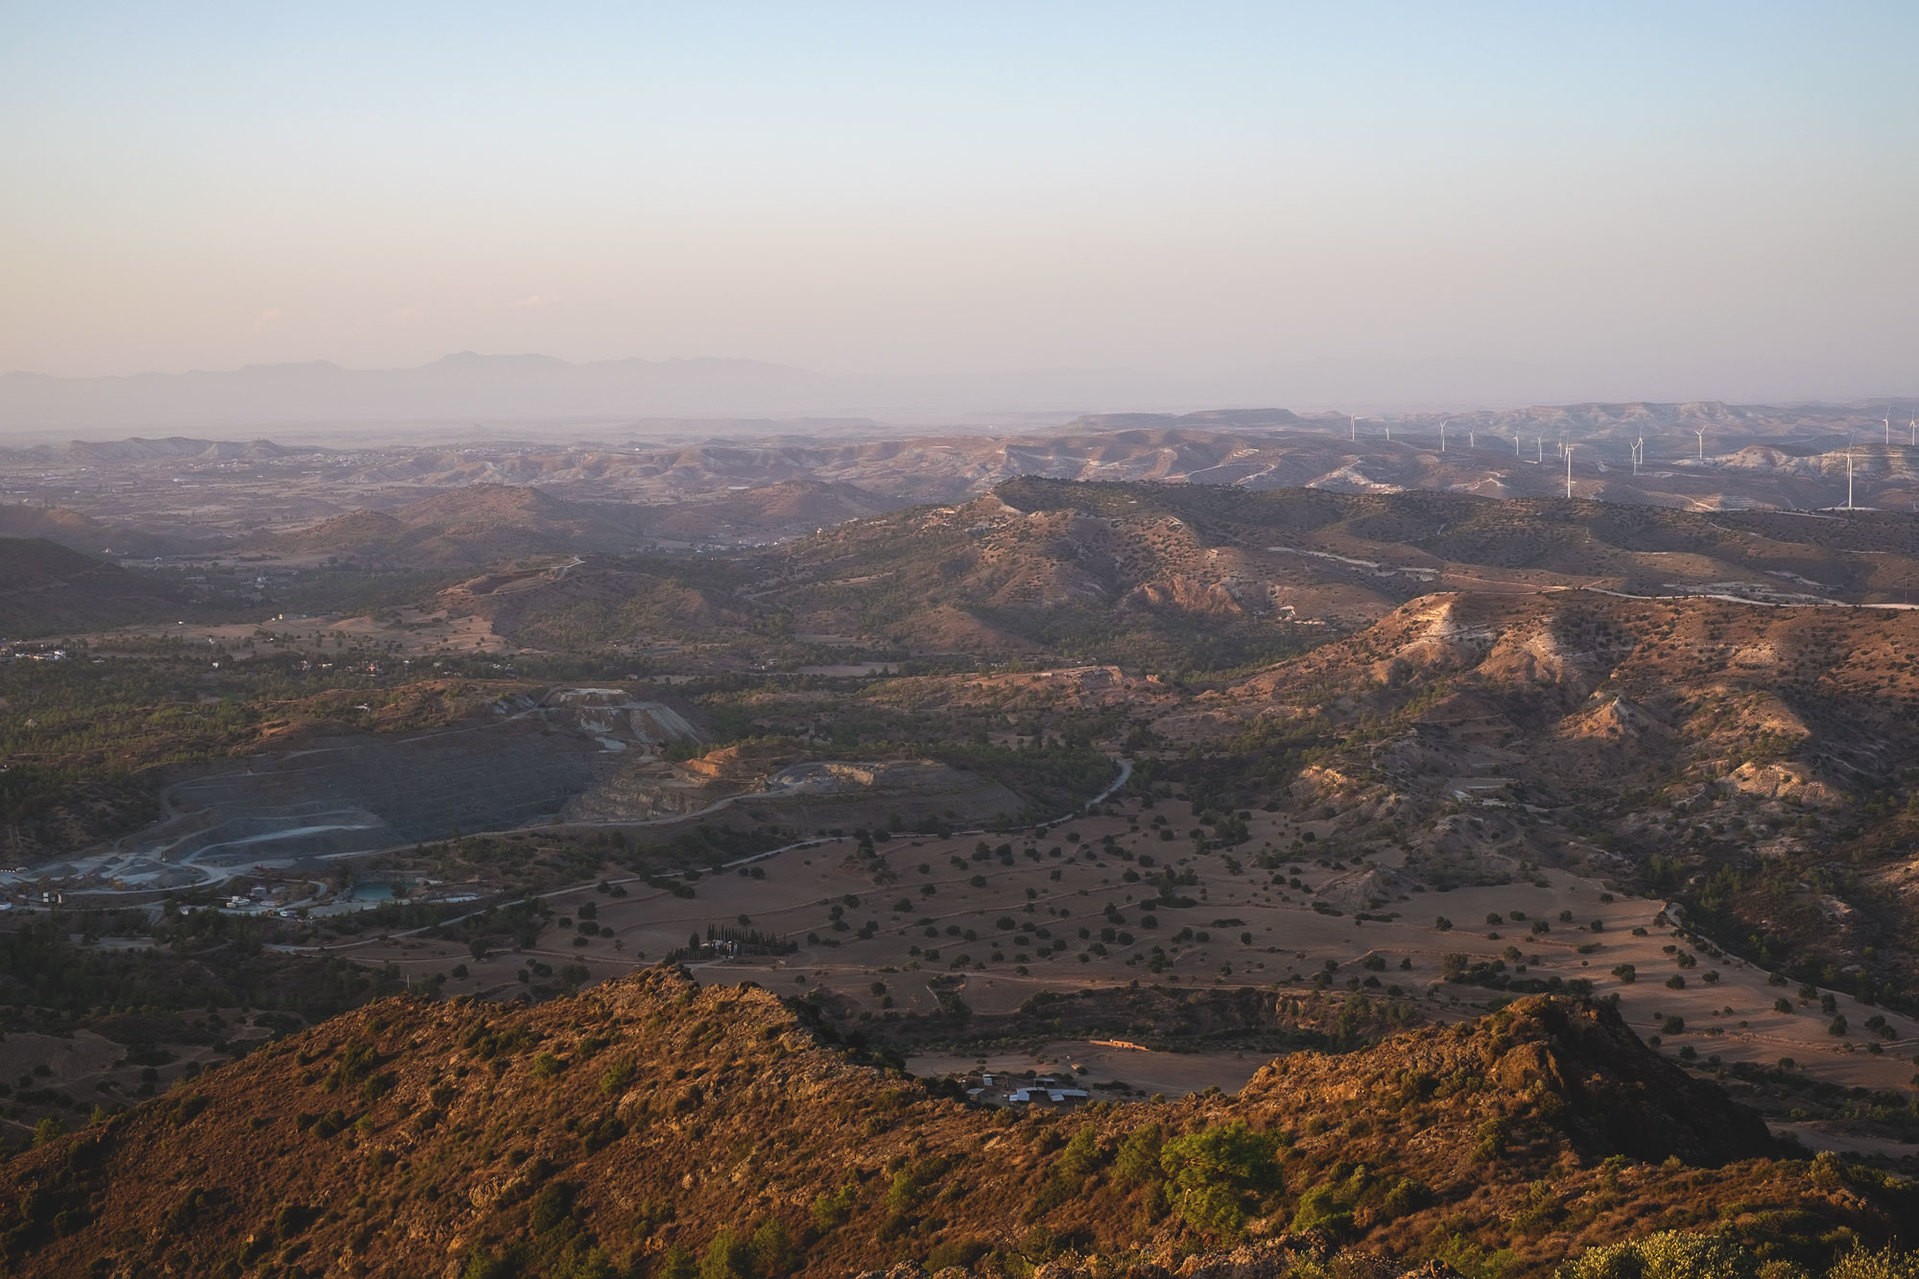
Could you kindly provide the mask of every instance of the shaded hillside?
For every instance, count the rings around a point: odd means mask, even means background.
[[[43,464],[70,461],[93,465],[107,465],[179,460],[279,459],[322,452],[312,447],[282,445],[266,439],[217,441],[198,437],[171,436],[160,438],[131,437],[119,440],[74,440],[62,445],[41,445],[3,452],[24,462]],[[19,384],[34,381],[34,374],[10,374],[7,379]]]
[[[498,569],[442,591],[437,601],[454,616],[485,616],[496,633],[529,647],[562,650],[589,648],[635,648],[693,643],[723,644],[754,636],[765,615],[738,593],[744,581],[737,568],[719,563],[692,564],[682,560],[594,556],[580,563],[522,570]]]
[[[1409,596],[1437,574],[1454,573],[1465,584],[1506,590],[1574,583],[1649,594],[1713,591],[1854,602],[1897,602],[1919,582],[1919,522],[1888,513],[1856,512],[1842,519],[1763,512],[1692,512],[1594,501],[1504,500],[1431,492],[1347,494],[1300,487],[1259,492],[1191,486],[1062,484],[1024,478],[999,487],[994,494],[1019,511],[1070,510],[1108,518],[1143,514],[1125,509],[1137,505],[1187,522],[1206,545],[1255,552],[1270,544],[1321,554],[1316,573],[1372,583],[1380,592]]]
[[[188,604],[169,586],[41,538],[26,538],[0,538],[0,635],[30,636],[153,620],[178,613]]]
[[[1507,1273],[1540,1273],[1570,1250],[1644,1227],[1711,1224],[1767,1246],[1827,1251],[1851,1236],[1890,1237],[1911,1205],[1873,1181],[1774,1160],[1762,1126],[1709,1085],[1692,1083],[1641,1047],[1605,1008],[1535,1000],[1463,1028],[1414,1032],[1344,1058],[1292,1055],[1263,1071],[1241,1097],[1099,1107],[1060,1119],[973,1108],[825,1049],[771,996],[755,989],[699,988],[673,971],[655,970],[537,1007],[380,1002],[268,1047],[126,1114],[7,1163],[0,1237],[12,1274],[186,1273],[677,1274],[702,1254],[715,1275],[838,1275],[899,1260],[1017,1269],[1069,1248],[1119,1253],[1307,1228],[1403,1254],[1502,1255]]]
[[[174,553],[188,548],[188,544],[176,539],[158,537],[139,530],[106,523],[65,507],[45,507],[14,503],[0,503],[0,536],[12,538],[40,538],[93,555],[148,556]]]
[[[1362,423],[1356,432],[1342,415],[1302,418],[1284,410],[1211,411],[1180,415],[1118,413],[1081,418],[1052,430],[1006,435],[834,440],[781,437],[636,448],[615,454],[584,449],[527,450],[493,464],[506,482],[564,483],[599,496],[679,500],[732,487],[809,480],[852,484],[893,501],[960,502],[1020,476],[1082,481],[1160,481],[1253,490],[1303,486],[1356,494],[1423,490],[1497,497],[1557,498],[1563,490],[1562,438],[1574,445],[1577,496],[1695,511],[1835,506],[1845,498],[1845,469],[1834,450],[1844,449],[1848,431],[1877,420],[1884,407],[1804,406],[1786,410],[1701,403],[1566,406]],[[1906,510],[1915,487],[1915,450],[1898,445],[1861,450],[1859,504]],[[424,482],[472,473],[473,458],[444,455],[417,468]],[[1645,439],[1644,466],[1631,464],[1632,444]],[[1704,458],[1697,456],[1700,428],[1708,432]],[[1441,448],[1442,421],[1451,429]]]
[[[734,488],[717,496],[654,507],[649,512],[650,527],[659,538],[694,541],[765,540],[795,536],[899,508],[905,502],[887,499],[850,484],[803,480],[790,480],[758,486]]]
[[[37,504],[70,506],[109,522],[198,538],[294,525],[473,485],[535,486],[567,501],[640,503],[673,508],[669,541],[761,541],[805,533],[862,512],[922,502],[962,503],[1023,475],[1075,481],[1163,482],[1261,491],[1292,487],[1381,496],[1407,490],[1534,500],[1557,498],[1565,491],[1562,442],[1572,449],[1577,496],[1702,513],[1768,509],[1813,511],[1847,503],[1847,441],[1856,462],[1858,506],[1908,512],[1919,499],[1919,444],[1880,440],[1885,405],[1742,406],[1707,404],[1591,404],[1354,422],[1338,414],[1304,418],[1283,410],[1209,411],[1184,415],[1112,414],[1014,433],[903,436],[873,422],[834,420],[630,421],[621,442],[457,441],[454,423],[419,428],[412,443],[311,448],[193,439],[139,439],[0,450],[9,490]],[[787,487],[811,492],[788,511],[756,510],[758,489]],[[452,361],[445,370],[486,377],[473,362]],[[278,377],[328,376],[324,371],[279,370]],[[543,362],[507,361],[507,366],[533,370]]]
[[[646,537],[639,512],[622,504],[569,501],[536,488],[478,484],[434,495],[389,513],[355,510],[299,532],[275,535],[266,545],[283,554],[320,554],[348,558],[371,567],[417,567],[427,565],[481,565],[531,554],[634,550]]]

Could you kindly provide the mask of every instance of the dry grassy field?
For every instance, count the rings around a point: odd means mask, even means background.
[[[793,849],[699,879],[691,899],[628,882],[624,898],[586,887],[553,896],[556,920],[533,948],[476,961],[449,943],[413,939],[359,943],[352,954],[423,975],[466,967],[447,992],[511,996],[529,964],[584,963],[596,980],[663,958],[714,928],[754,929],[795,945],[790,954],[701,955],[684,961],[702,983],[755,982],[784,995],[826,989],[873,1014],[937,1012],[943,994],[982,1014],[1010,1012],[1036,995],[1135,983],[1187,990],[1253,986],[1275,994],[1311,994],[1322,971],[1333,989],[1404,995],[1432,1020],[1461,1020],[1506,997],[1501,991],[1444,980],[1448,955],[1506,963],[1509,977],[1592,981],[1596,995],[1617,995],[1628,1023],[1672,1054],[1690,1047],[1697,1062],[1776,1064],[1789,1057],[1806,1076],[1848,1086],[1902,1088],[1912,1079],[1919,1031],[1908,1018],[1887,1014],[1890,1042],[1864,1028],[1878,1010],[1834,994],[1832,1011],[1742,960],[1703,953],[1663,916],[1664,902],[1608,893],[1600,883],[1552,869],[1530,880],[1442,892],[1401,890],[1393,853],[1346,866],[1304,860],[1259,870],[1251,856],[1295,833],[1282,816],[1255,814],[1251,840],[1233,853],[1194,854],[1182,831],[1162,840],[1149,812],[1130,806],[1033,834],[892,839],[863,859],[851,837]],[[1087,1074],[1167,1091],[1238,1086],[1261,1062],[1240,1052],[1180,1061],[1080,1042],[985,1059],[989,1069],[1088,1067]],[[1169,870],[1193,881],[1169,890],[1192,905],[1141,907],[1167,893],[1151,880]],[[914,1064],[933,1073],[980,1065],[982,1059],[929,1056]],[[598,935],[584,937],[575,921],[591,902]]]

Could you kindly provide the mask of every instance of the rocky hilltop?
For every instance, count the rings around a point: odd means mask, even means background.
[[[1506,1273],[1542,1273],[1568,1252],[1643,1224],[1713,1224],[1759,1244],[1785,1236],[1884,1239],[1912,1216],[1898,1189],[1782,1158],[1756,1118],[1646,1050],[1605,1005],[1530,999],[1473,1024],[1415,1031],[1340,1058],[1300,1053],[1271,1063],[1244,1092],[1040,1115],[978,1107],[828,1045],[797,1011],[759,988],[699,988],[676,969],[650,969],[570,998],[533,1006],[381,1001],[279,1042],[75,1136],[22,1153],[0,1169],[0,1250],[15,1275],[690,1275],[775,1276],[844,1274],[903,1262],[1004,1272],[1070,1254],[1107,1253],[1115,1273],[1239,1240],[1364,1246],[1402,1256],[1502,1256]]]

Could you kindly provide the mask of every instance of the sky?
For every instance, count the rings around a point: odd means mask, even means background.
[[[453,351],[538,352],[572,360],[738,356],[842,375],[953,375],[1053,369],[1123,370],[1182,378],[1220,398],[1414,407],[1596,398],[1838,398],[1919,392],[1919,6],[1912,3],[1102,3],[410,3],[235,3],[0,0],[0,369],[86,376],[326,359],[354,367],[414,366]]]

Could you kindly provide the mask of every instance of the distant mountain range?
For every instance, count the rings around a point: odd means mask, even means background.
[[[655,362],[636,359],[576,364],[541,355],[491,356],[466,352],[410,369],[356,370],[325,362],[255,366],[232,371],[74,379],[16,372],[0,377],[0,431],[32,431],[104,426],[206,426],[273,423],[597,418],[670,414],[746,414],[783,411],[829,399],[817,374],[748,360],[700,359]]]
[[[0,375],[0,440],[51,441],[68,432],[191,430],[227,436],[256,428],[422,426],[461,428],[573,423],[615,424],[652,433],[698,423],[710,431],[717,419],[759,419],[760,432],[786,418],[856,419],[795,424],[804,434],[835,433],[866,417],[890,422],[991,420],[1000,426],[1052,424],[1085,413],[1077,425],[1104,430],[1172,425],[1218,429],[1282,428],[1308,421],[1286,410],[1206,407],[1336,401],[1346,383],[1307,366],[1247,368],[1207,377],[1183,377],[1129,369],[1035,369],[972,374],[840,376],[741,358],[623,359],[578,364],[539,354],[491,355],[463,351],[411,369],[348,369],[327,361],[251,366],[235,370],[81,378],[17,372]],[[1581,404],[1545,415],[1534,408],[1476,414],[1482,427],[1515,418],[1534,429],[1576,427],[1590,421],[1609,426],[1748,425],[1744,411],[1709,402]],[[1874,425],[1888,402],[1874,399],[1871,414],[1843,414]],[[1894,399],[1893,413],[1908,417],[1912,401]]]
[[[327,361],[251,366],[232,371],[70,378],[18,371],[0,376],[0,433],[45,439],[70,430],[222,429],[300,425],[620,422],[653,426],[687,420],[873,415],[892,420],[1026,412],[1070,415],[1107,406],[1157,407],[1247,400],[1231,388],[1120,370],[1037,370],[975,375],[833,376],[748,359],[615,360],[576,364],[545,355],[484,355],[463,351],[412,369],[348,369]]]

